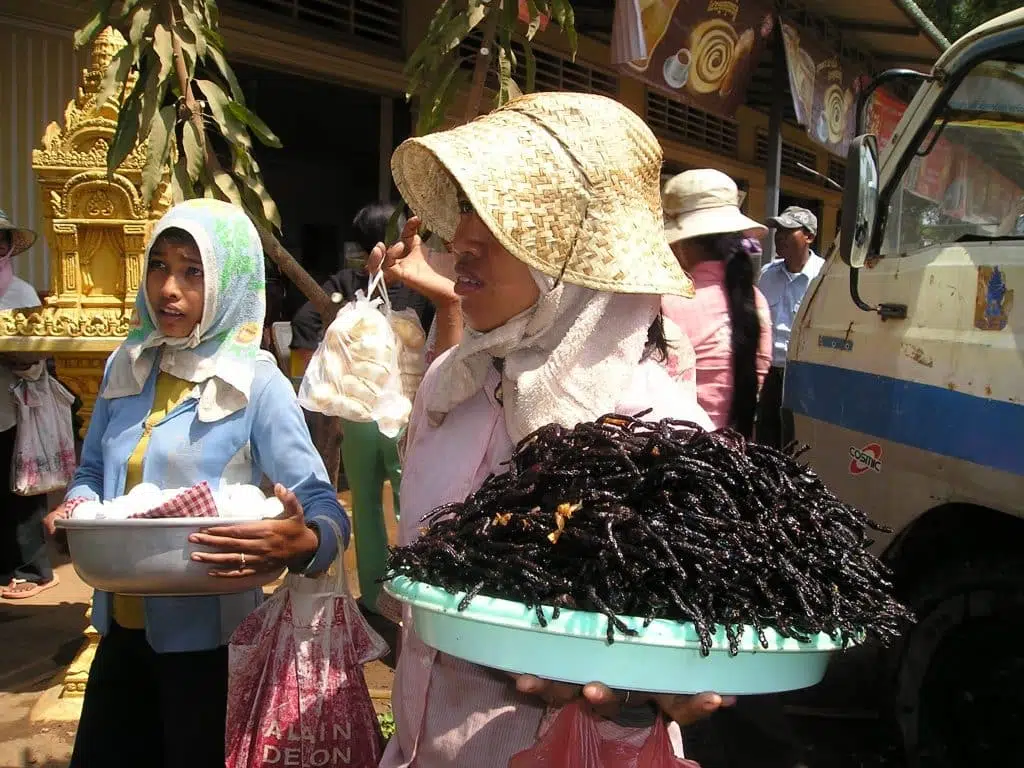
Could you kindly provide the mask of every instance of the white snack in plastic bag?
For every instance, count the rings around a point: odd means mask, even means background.
[[[420,323],[418,318],[412,310],[405,310],[393,313],[390,319],[390,325],[401,344],[411,350],[419,350],[423,348],[426,342],[426,335]]]
[[[382,429],[397,434],[408,420],[411,404],[403,388],[399,352],[403,345],[394,329],[392,321],[396,313],[391,312],[381,273],[377,273],[371,281],[366,295],[357,292],[356,301],[343,307],[325,332],[324,340],[313,354],[299,390],[298,401],[304,409],[359,422],[384,421]],[[403,325],[402,333],[413,338],[415,334]],[[393,403],[394,397],[403,402]]]

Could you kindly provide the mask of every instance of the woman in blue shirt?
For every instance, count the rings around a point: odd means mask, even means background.
[[[222,483],[259,483],[263,475],[276,483],[275,492],[286,510],[280,517],[259,523],[217,526],[193,535],[192,541],[215,551],[193,555],[231,588],[230,579],[286,567],[309,576],[326,570],[346,541],[337,541],[331,519],[346,540],[350,526],[308,432],[290,383],[259,348],[265,309],[263,254],[256,230],[241,209],[215,200],[192,200],[172,208],[155,227],[130,334],[110,358],[84,445],[81,464],[63,505],[46,520],[50,529],[72,499],[118,498],[141,481],[172,489],[207,481],[214,489]],[[75,768],[102,766],[161,766],[165,768],[223,768],[227,680],[227,642],[233,630],[262,600],[261,590],[215,596],[133,598],[96,592],[91,620],[102,636],[91,671],[71,764]]]

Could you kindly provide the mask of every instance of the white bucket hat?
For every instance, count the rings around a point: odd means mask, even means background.
[[[714,169],[699,169],[684,172],[672,178],[665,184],[662,195],[666,239],[669,243],[709,235],[735,233],[741,233],[762,238],[769,229],[741,213],[739,206],[741,201],[738,185],[727,175]]]

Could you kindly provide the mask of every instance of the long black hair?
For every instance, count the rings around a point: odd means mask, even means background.
[[[754,269],[753,257],[761,250],[755,241],[738,234],[712,235],[694,239],[702,246],[706,259],[725,261],[725,289],[731,328],[731,358],[733,377],[733,393],[728,425],[748,438],[752,437],[758,394],[757,356],[761,330],[761,323],[755,302]]]

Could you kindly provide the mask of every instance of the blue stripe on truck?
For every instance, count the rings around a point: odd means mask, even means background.
[[[904,444],[927,451],[1024,476],[1024,405],[983,398],[950,389],[814,363],[792,362],[785,367],[784,406],[799,414],[883,440]]]

